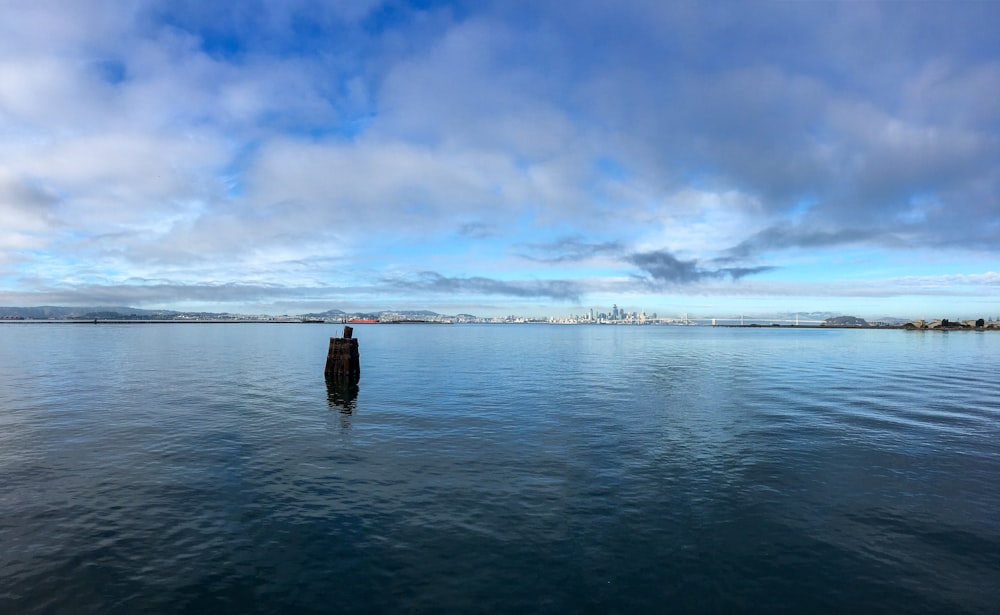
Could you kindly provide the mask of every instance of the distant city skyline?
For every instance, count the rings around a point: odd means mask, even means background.
[[[840,2],[584,2],[421,1],[165,3],[157,1],[38,0],[5,3],[0,12],[0,305],[106,305],[249,314],[299,314],[326,310],[429,309],[440,313],[556,317],[612,306],[664,316],[825,312],[875,318],[980,318],[1000,314],[1000,80],[1000,3]]]
[[[536,314],[497,314],[442,313],[424,309],[411,310],[381,309],[350,311],[332,308],[319,312],[278,314],[147,309],[124,306],[0,306],[0,321],[94,320],[99,321],[212,321],[216,320],[250,322],[260,321],[350,323],[363,324],[418,320],[455,323],[491,323],[617,324],[648,325],[659,324],[726,325],[754,325],[813,326],[833,323],[837,326],[859,324],[879,326],[896,326],[911,322],[979,322],[1000,323],[1000,316],[982,315],[972,319],[952,318],[938,314],[924,318],[903,318],[891,315],[869,318],[846,314],[819,312],[741,314],[660,314],[656,312],[630,311],[613,304],[608,312],[593,307],[585,312],[543,316]]]

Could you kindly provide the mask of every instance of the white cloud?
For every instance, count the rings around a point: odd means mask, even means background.
[[[402,8],[388,20],[367,3],[107,3],[46,1],[5,4],[0,34],[0,260],[11,288],[70,279],[111,284],[134,277],[172,282],[164,288],[230,281],[263,286],[280,277],[300,286],[351,285],[339,271],[363,269],[380,250],[400,275],[414,275],[428,261],[439,275],[466,289],[515,289],[510,280],[592,281],[595,289],[636,271],[615,252],[571,262],[517,259],[517,245],[553,246],[569,237],[579,246],[621,246],[621,253],[675,254],[686,263],[729,257],[734,269],[798,264],[802,250],[863,244],[884,254],[949,250],[959,267],[978,272],[1000,247],[1000,146],[997,135],[1000,67],[989,24],[997,8],[977,3],[951,9],[873,4],[713,7],[698,3],[633,3],[613,7],[602,2],[509,4]],[[722,287],[735,292],[820,292],[826,285],[771,285],[748,278]],[[830,270],[831,288],[863,294],[880,290],[834,283],[848,273]],[[941,280],[964,293],[976,283]],[[711,292],[715,286],[691,284],[689,292]],[[897,289],[914,287],[905,279],[894,279]]]

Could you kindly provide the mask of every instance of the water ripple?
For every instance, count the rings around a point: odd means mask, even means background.
[[[993,373],[1000,335],[912,335],[899,331],[746,330],[672,327],[358,327],[364,375],[356,390],[331,389],[321,377],[326,339],[337,327],[309,325],[0,326],[0,549],[0,612],[115,612],[544,611],[735,611],[992,612],[1000,599],[1000,539],[995,512],[1000,504],[1000,386]]]

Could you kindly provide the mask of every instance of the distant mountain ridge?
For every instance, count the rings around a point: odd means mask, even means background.
[[[22,307],[0,306],[0,319],[53,320],[210,320],[218,319],[227,320],[243,318],[258,320],[268,318],[257,315],[244,315],[225,312],[221,313],[167,310],[163,309],[144,309],[125,306],[42,306]],[[446,316],[430,310],[378,310],[348,312],[334,308],[321,312],[302,314],[301,317],[313,319],[335,320],[348,317],[352,318],[433,320],[447,318],[474,320],[479,317],[464,313],[453,316]],[[748,319],[764,320],[775,319],[785,322],[799,321],[844,326],[866,323],[864,319],[827,312],[799,312],[764,315],[747,316]],[[872,320],[877,323],[902,324],[910,320],[886,316]]]
[[[37,306],[35,307],[0,307],[0,317],[7,316],[20,317],[26,319],[48,320],[55,319],[102,318],[116,318],[137,317],[148,318],[165,317],[169,318],[181,313],[176,311],[164,310],[149,310],[119,306],[64,307],[60,306]]]
[[[852,316],[838,316],[840,317],[829,318],[825,320],[825,324],[829,326],[866,326],[869,324],[865,319]]]
[[[303,316],[313,318],[324,318],[341,316],[347,313],[343,311],[338,309],[331,309],[324,312],[303,314]]]
[[[353,316],[376,317],[380,317],[384,315],[398,315],[408,317],[428,317],[441,316],[438,313],[427,310],[379,310],[377,311],[363,311],[349,313]],[[304,317],[315,318],[326,318],[343,316],[349,314],[339,309],[332,309],[324,312],[303,314]]]
[[[22,307],[0,306],[0,318],[17,318],[29,320],[137,320],[174,319],[182,315],[194,316],[205,319],[209,319],[238,316],[230,313],[191,312],[157,309],[144,309],[122,306],[44,306]],[[377,318],[387,315],[401,316],[407,318],[420,318],[437,317],[441,314],[427,310],[382,310],[370,312],[355,312],[349,313],[339,309],[330,309],[323,312],[305,314],[301,315],[307,318],[334,319],[347,316],[361,316]]]

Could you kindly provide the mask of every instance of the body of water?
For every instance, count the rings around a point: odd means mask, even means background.
[[[9,613],[737,612],[996,613],[1000,592],[1000,333],[599,326],[358,325],[362,374],[358,389],[329,386],[322,377],[328,340],[340,326],[305,324],[15,324],[0,324],[0,612]]]

